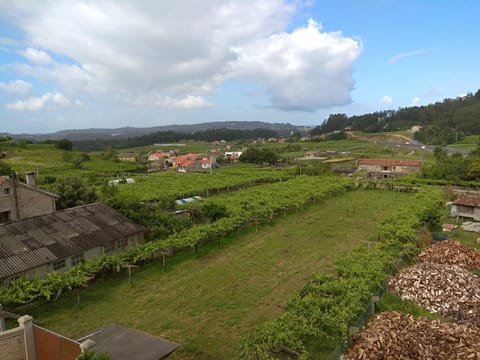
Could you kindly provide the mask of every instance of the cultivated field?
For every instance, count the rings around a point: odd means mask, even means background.
[[[231,238],[222,242],[222,248],[218,249],[215,245],[201,246],[199,254],[185,253],[170,259],[167,272],[161,271],[161,263],[147,265],[135,271],[133,284],[129,285],[125,274],[93,285],[82,292],[80,308],[74,296],[65,296],[56,302],[29,306],[20,310],[34,316],[48,328],[74,338],[92,331],[112,321],[150,333],[183,344],[182,348],[173,355],[173,359],[223,359],[234,358],[242,337],[252,334],[259,325],[280,315],[289,296],[303,287],[314,273],[331,271],[334,258],[346,253],[353,247],[368,239],[376,223],[402,203],[407,201],[414,195],[401,193],[357,190],[312,205],[304,211],[278,218],[273,225],[265,225],[256,234],[253,227],[246,230],[238,240]]]

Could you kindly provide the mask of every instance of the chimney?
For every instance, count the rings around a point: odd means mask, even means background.
[[[25,173],[26,179],[26,184],[31,186],[35,186],[35,173],[33,172],[27,172]]]

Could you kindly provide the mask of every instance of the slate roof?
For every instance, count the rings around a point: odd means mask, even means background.
[[[179,347],[180,345],[139,331],[123,327],[115,323],[112,323],[100,329],[89,335],[83,337],[77,340],[82,342],[88,339],[95,341],[96,345],[96,351],[99,353],[105,352],[109,354],[113,360],[159,360],[165,358]]]
[[[387,166],[400,166],[417,167],[421,167],[421,161],[417,160],[392,159],[359,159],[358,161],[358,165],[366,165]]]
[[[111,241],[123,238],[144,231],[143,227],[134,223],[111,208],[102,203],[93,203],[31,218],[0,225],[0,279],[15,275],[69,256],[75,255],[96,247],[102,246]]]
[[[480,196],[468,195],[460,195],[456,200],[452,202],[453,204],[467,206],[476,207],[480,207]]]

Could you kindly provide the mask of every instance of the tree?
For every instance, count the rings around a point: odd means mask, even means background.
[[[70,151],[73,149],[73,145],[71,141],[67,139],[60,139],[62,140],[57,141],[54,146],[58,149]]]
[[[7,176],[11,175],[13,171],[8,164],[1,162],[0,163],[0,175],[7,175]]]
[[[66,176],[68,177],[61,178],[57,180],[55,190],[56,194],[60,197],[57,200],[57,208],[62,209],[86,204],[91,203],[97,200],[97,196],[93,187],[89,187],[85,185],[80,177],[70,176]]]

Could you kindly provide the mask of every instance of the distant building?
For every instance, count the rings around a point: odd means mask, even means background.
[[[457,216],[469,218],[474,219],[472,220],[480,221],[480,196],[476,195],[462,194],[456,200],[452,202],[451,213],[452,216]]]
[[[53,194],[35,187],[35,182],[33,173],[27,173],[27,184],[5,176],[0,176],[0,224],[8,222],[27,218],[40,215],[50,214],[56,211],[55,201],[57,196]]]
[[[409,132],[414,133],[419,131],[423,128],[422,127],[421,125],[416,125],[412,126],[409,130]]]
[[[366,178],[385,179],[399,177],[408,174],[420,171],[421,167],[421,161],[415,160],[387,159],[359,159],[358,162],[357,171],[362,171],[366,172]]]
[[[117,159],[120,161],[135,162],[139,160],[139,154],[137,153],[121,153],[117,155]]]
[[[166,155],[163,151],[159,150],[154,150],[156,151],[149,152],[148,155],[148,172],[157,170],[162,169],[165,167],[166,163]]]
[[[92,259],[104,254],[121,251],[144,242],[144,228],[134,223],[111,208],[102,203],[93,203],[39,216],[0,225],[0,280],[4,281],[21,276],[29,278],[35,275],[43,276],[53,271],[64,271],[84,261]]]
[[[225,152],[224,155],[225,158],[231,160],[231,161],[235,161],[239,159],[243,152],[241,151],[227,151],[229,152]]]
[[[173,164],[177,170],[177,171],[182,172],[209,171],[215,166],[216,162],[216,157],[203,154],[189,153],[189,154],[178,156],[173,160]]]

